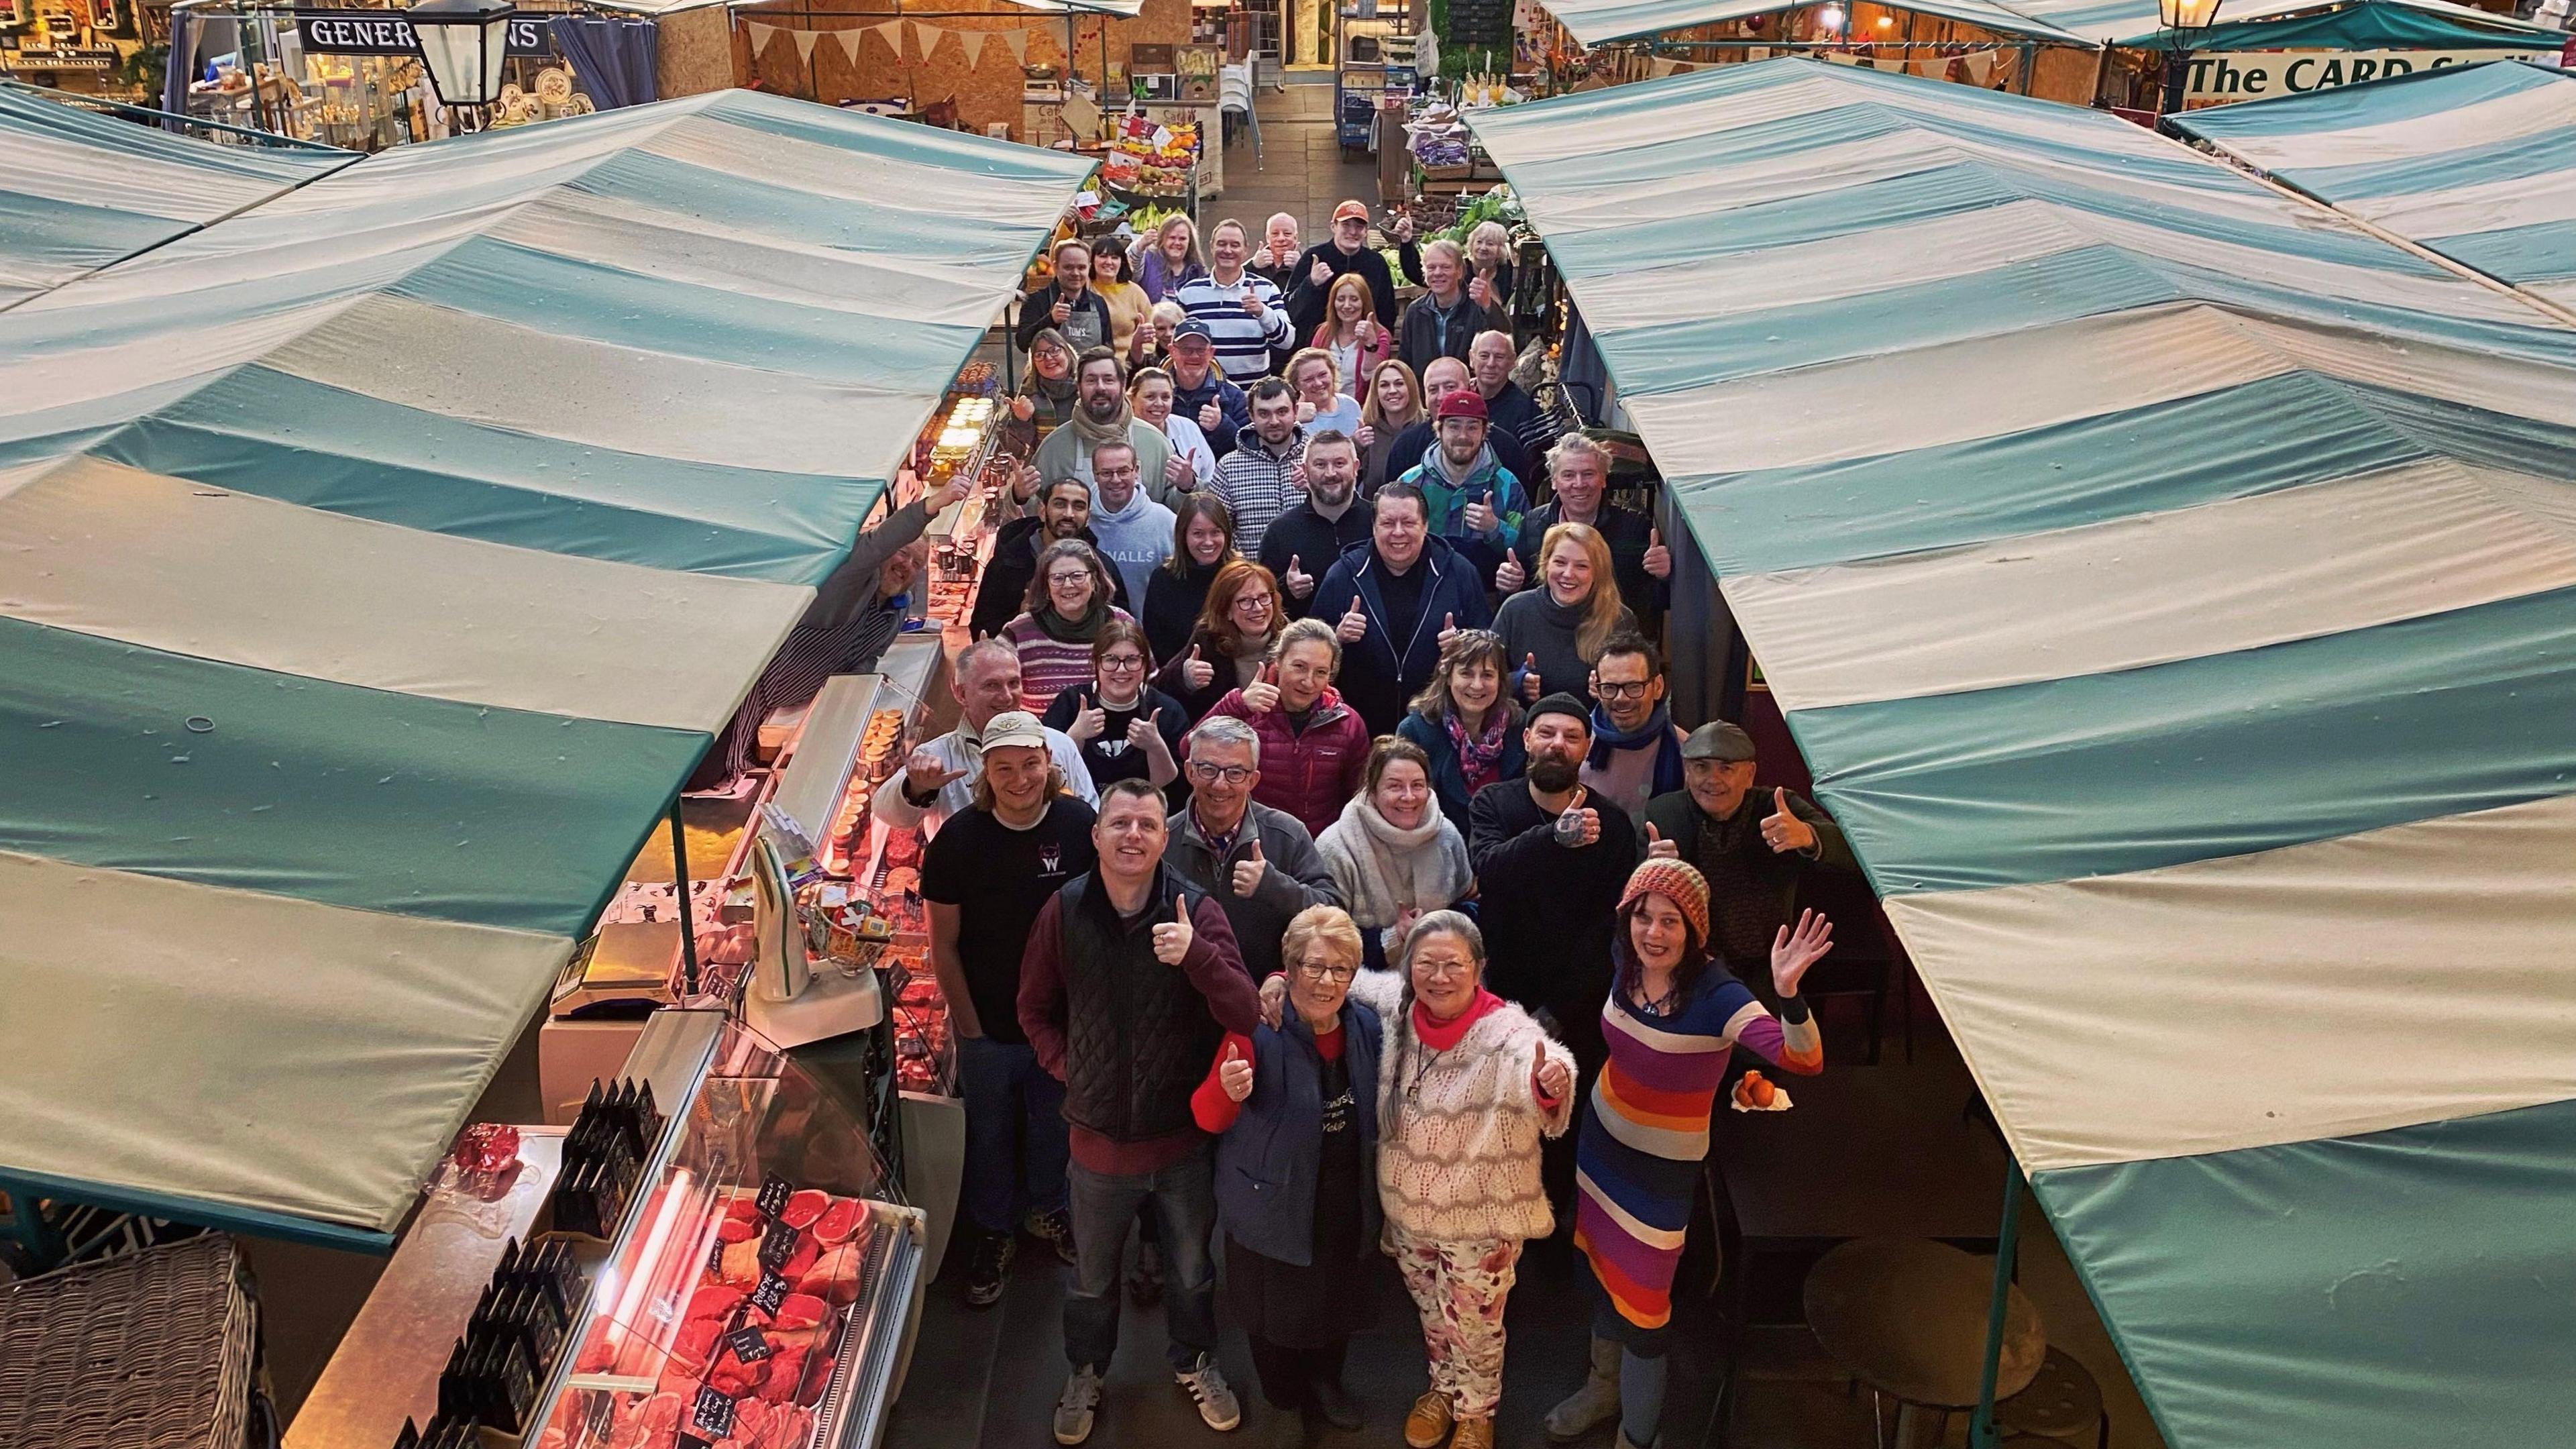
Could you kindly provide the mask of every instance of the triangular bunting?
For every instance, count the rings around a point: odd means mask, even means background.
[[[904,58],[903,41],[903,21],[894,20],[870,28],[893,52],[896,61],[900,63]]]
[[[977,30],[955,32],[960,38],[970,72],[977,66],[991,32]]]
[[[857,67],[861,41],[862,29],[855,27],[848,27],[829,32],[853,69]]]
[[[815,45],[820,36],[818,32],[807,29],[796,29],[791,32],[800,62],[810,64]]]
[[[912,36],[924,63],[928,63],[942,39],[948,32],[937,27],[917,22],[911,22]]]
[[[1013,55],[1015,64],[1024,66],[1027,58],[1028,37],[1024,30],[1015,28],[1001,32],[1004,42]]]
[[[755,62],[759,60],[762,53],[775,38],[780,28],[755,22],[746,22],[746,29],[749,37],[750,49]]]

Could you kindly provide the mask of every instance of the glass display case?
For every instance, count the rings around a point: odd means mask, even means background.
[[[921,1214],[906,1205],[851,1106],[755,1035],[711,1013],[664,1013],[637,1052],[687,1052],[702,1040],[705,1065],[641,1175],[623,1224],[594,1269],[588,1302],[532,1420],[540,1449],[673,1449],[690,1439],[751,1449],[866,1449],[892,1396],[923,1264]]]

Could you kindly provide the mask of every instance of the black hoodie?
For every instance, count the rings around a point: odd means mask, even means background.
[[[992,556],[983,573],[969,623],[970,638],[996,637],[1004,626],[1024,611],[1025,594],[1036,576],[1037,536],[1043,520],[1033,515],[1006,522],[996,538]],[[1112,603],[1121,608],[1129,607],[1120,571],[1101,556],[1110,580]],[[1097,550],[1101,545],[1087,526],[1076,536]]]

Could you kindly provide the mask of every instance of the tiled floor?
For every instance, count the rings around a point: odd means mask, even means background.
[[[1335,91],[1327,72],[1320,81],[1297,76],[1279,90],[1265,84],[1256,98],[1263,138],[1257,163],[1249,134],[1239,134],[1225,156],[1226,189],[1203,207],[1203,226],[1229,217],[1245,222],[1257,238],[1268,215],[1283,211],[1300,218],[1301,236],[1309,246],[1325,238],[1332,209],[1344,198],[1359,198],[1377,208],[1375,157],[1363,152],[1344,153],[1337,144],[1331,115]]]

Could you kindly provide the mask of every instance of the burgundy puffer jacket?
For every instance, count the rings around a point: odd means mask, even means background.
[[[1207,713],[1241,719],[1251,726],[1259,738],[1260,781],[1253,799],[1296,818],[1317,836],[1340,817],[1343,807],[1363,785],[1371,741],[1365,724],[1332,687],[1327,687],[1311,712],[1304,731],[1294,730],[1283,708],[1257,714],[1245,704],[1241,689],[1230,691]]]

